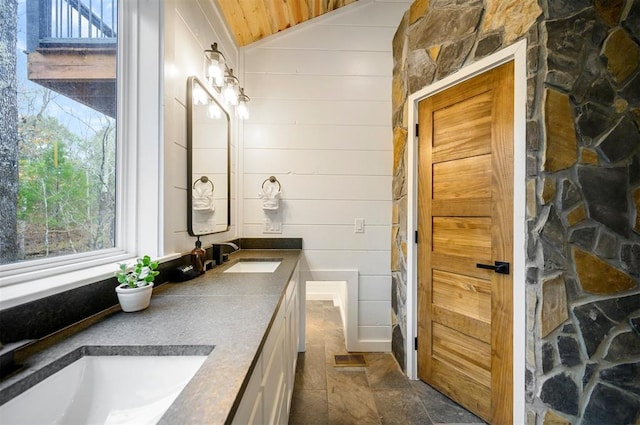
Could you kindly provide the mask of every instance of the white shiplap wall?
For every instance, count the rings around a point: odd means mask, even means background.
[[[186,84],[188,76],[195,75],[204,81],[203,68],[204,50],[209,48],[215,41],[233,68],[238,62],[238,49],[225,27],[220,15],[209,0],[165,0],[164,29],[164,96],[163,100],[164,122],[164,249],[164,253],[187,252],[193,249],[195,238],[187,234],[187,187],[186,112]],[[237,193],[238,189],[237,168],[238,161],[237,124],[235,117],[231,113],[232,118],[231,155],[231,182],[232,226],[228,232],[202,237],[204,246],[217,242],[232,239],[238,236]]]
[[[391,120],[392,38],[411,1],[360,1],[243,48],[245,89],[250,98],[251,119],[244,123],[241,145],[242,236],[263,238],[264,217],[258,193],[264,180],[272,174],[282,183],[282,235],[273,236],[303,237],[305,261],[309,271],[305,278],[314,281],[314,272],[355,269],[359,271],[358,294],[358,348],[365,350],[369,347],[390,349],[391,335],[391,296],[390,251],[392,196],[392,135]],[[365,219],[365,233],[354,233],[355,218]]]

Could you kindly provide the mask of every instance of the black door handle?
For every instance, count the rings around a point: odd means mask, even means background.
[[[507,276],[510,272],[510,263],[506,262],[495,261],[495,265],[481,264],[476,264],[476,267],[479,268],[492,270],[497,273],[502,274],[507,274]]]

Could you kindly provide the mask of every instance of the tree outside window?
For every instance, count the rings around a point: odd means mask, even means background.
[[[86,3],[76,0],[2,0],[0,7],[0,264],[10,264],[33,259],[88,252],[116,247],[115,235],[116,119],[116,50],[117,6],[114,0],[94,0]]]

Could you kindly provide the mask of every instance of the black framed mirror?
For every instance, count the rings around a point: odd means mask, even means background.
[[[230,116],[203,82],[194,76],[190,76],[187,81],[187,219],[188,233],[193,236],[199,236],[227,231],[230,225]]]

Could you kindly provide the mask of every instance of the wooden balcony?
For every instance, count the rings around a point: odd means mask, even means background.
[[[109,116],[115,118],[116,110],[116,58],[115,49],[100,47],[67,47],[39,48],[28,55],[28,79],[77,101]]]
[[[116,0],[33,0],[26,0],[27,20],[27,51],[28,55],[27,76],[30,80],[109,116],[115,118],[116,112],[116,14],[117,9]]]

